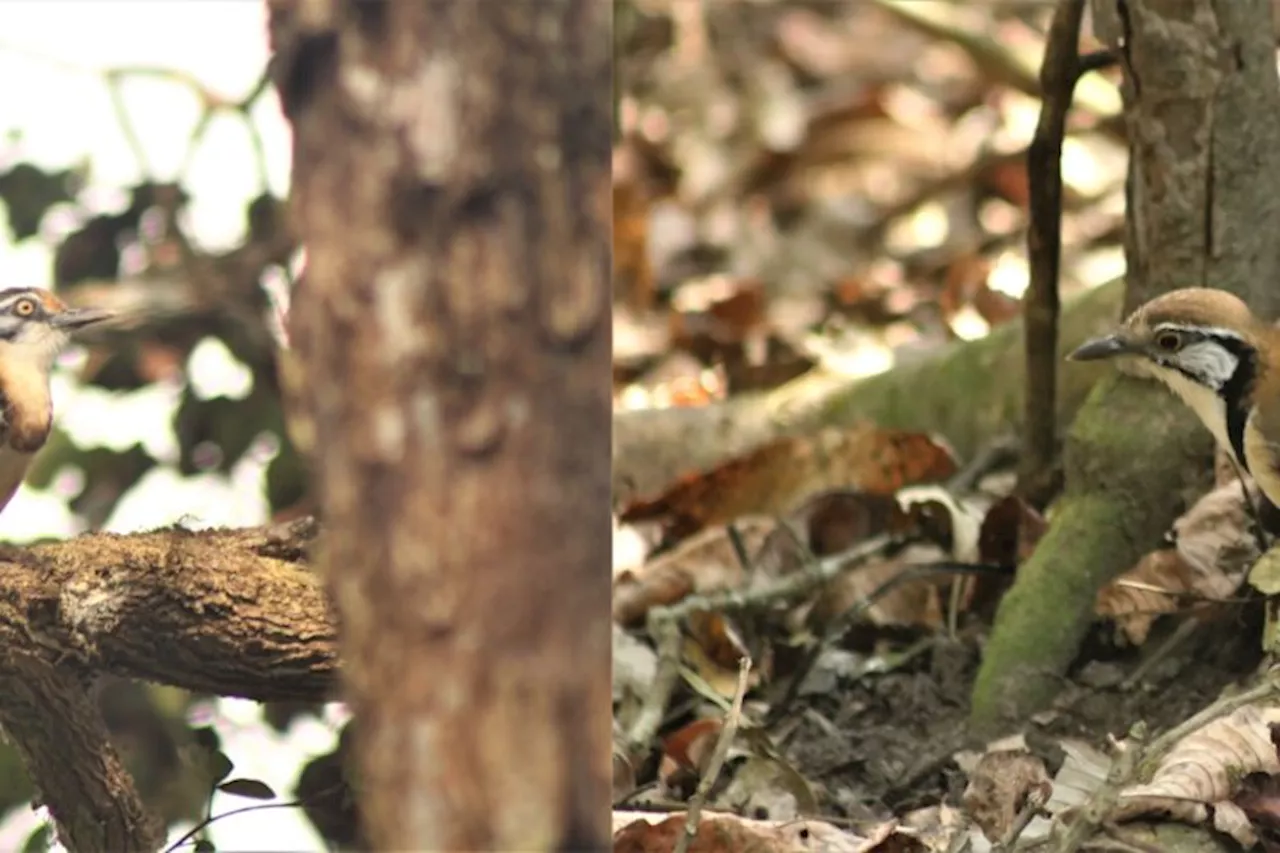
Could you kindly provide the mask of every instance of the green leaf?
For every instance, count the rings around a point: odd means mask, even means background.
[[[28,836],[21,849],[21,853],[45,853],[49,850],[52,837],[52,822],[45,822]]]
[[[220,750],[220,738],[213,726],[202,726],[191,729],[191,731],[196,743],[203,748],[211,752],[215,752]]]
[[[216,848],[212,841],[206,838],[200,838],[195,841],[194,846],[195,853],[216,853]]]
[[[1264,595],[1275,595],[1280,592],[1280,546],[1272,548],[1262,555],[1252,568],[1248,576],[1248,583]]]
[[[218,790],[228,794],[258,800],[268,800],[275,799],[276,795],[272,788],[260,780],[242,778],[227,781],[217,786]]]
[[[212,783],[216,785],[226,779],[231,773],[234,768],[232,761],[222,751],[216,751],[210,754],[210,770],[212,778]]]

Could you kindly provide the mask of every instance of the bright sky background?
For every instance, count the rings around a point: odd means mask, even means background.
[[[100,210],[120,210],[126,201],[120,190],[141,179],[138,163],[116,121],[106,87],[96,72],[110,67],[151,66],[186,70],[214,90],[235,100],[250,90],[268,59],[265,4],[262,0],[188,0],[167,3],[145,0],[3,0],[0,9],[0,123],[0,169],[20,160],[55,169],[86,162],[90,168],[88,199]],[[171,464],[155,468],[122,500],[105,527],[122,533],[183,522],[187,526],[258,524],[267,517],[262,478],[271,450],[266,447],[242,460],[229,478],[211,474],[184,479]],[[125,449],[140,439],[158,459],[177,462],[177,450],[170,423],[182,386],[152,388],[126,395],[79,388],[68,371],[55,378],[55,408],[59,422],[77,444]],[[189,220],[196,239],[209,249],[231,246],[241,238],[244,204],[259,192],[248,135],[238,118],[215,118],[184,181],[192,196]],[[324,721],[303,722],[281,737],[260,724],[255,703],[222,700],[215,721],[237,775],[262,779],[287,798],[303,759],[330,750],[338,721],[336,708]],[[126,84],[123,97],[156,179],[174,178],[199,111],[191,91],[168,81],[140,80]],[[213,825],[212,838],[221,850],[305,851],[324,848],[298,809],[273,809],[228,818]],[[78,490],[78,472],[66,471],[45,494],[24,487],[0,518],[0,540],[19,541],[50,535],[69,536],[80,529],[64,502]],[[249,391],[249,373],[219,343],[209,339],[196,349],[187,369],[201,396],[242,395]],[[0,286],[51,286],[52,266],[49,248],[35,237],[18,248],[9,243],[8,226],[0,222]],[[253,116],[267,149],[270,189],[280,196],[287,192],[289,165],[289,132],[273,93],[260,98]],[[42,817],[22,807],[0,822],[0,850],[16,850]],[[219,794],[212,805],[214,814],[255,803]],[[71,352],[65,361],[72,368],[83,354]]]

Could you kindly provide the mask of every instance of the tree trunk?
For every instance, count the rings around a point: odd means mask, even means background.
[[[1243,297],[1260,315],[1274,317],[1280,304],[1280,240],[1280,95],[1269,0],[1093,0],[1095,29],[1120,52],[1130,152],[1126,233],[1127,280],[1125,312],[1167,290],[1194,285],[1222,288]],[[972,721],[977,732],[989,734],[1049,704],[1090,622],[1096,591],[1155,546],[1196,486],[1209,480],[1211,439],[1187,409],[1155,384],[1117,375],[1100,384],[1081,409],[1063,451],[1067,490],[1056,509],[1053,525],[1000,607],[974,690]]]
[[[601,849],[609,844],[610,737],[609,526],[610,359],[609,310],[610,4],[592,0],[505,3],[342,0],[269,0],[278,88],[295,133],[293,211],[307,254],[306,274],[295,290],[289,328],[307,379],[301,401],[313,425],[325,534],[323,566],[340,615],[345,688],[355,713],[362,814],[367,835],[378,849]]]

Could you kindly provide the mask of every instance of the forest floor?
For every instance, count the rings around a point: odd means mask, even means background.
[[[734,401],[755,400],[753,418],[777,421],[809,380],[847,385],[983,339],[1019,318],[1028,281],[1029,187],[1025,156],[1041,108],[1037,72],[1051,9],[1015,3],[999,9],[880,0],[857,3],[676,4],[633,0],[618,7],[618,138],[614,158],[614,377],[616,422],[667,412],[725,442],[723,450],[684,464],[679,430],[666,448],[651,445],[615,477],[614,663],[616,850],[669,850],[680,831],[667,824],[665,847],[637,828],[636,814],[678,814],[691,806],[792,827],[801,817],[859,829],[863,851],[953,850],[957,811],[996,836],[1009,832],[1031,789],[1054,778],[1058,797],[1073,766],[1103,778],[1120,745],[1178,727],[1255,674],[1261,658],[1262,601],[1244,586],[1256,557],[1239,483],[1219,469],[1214,490],[1187,496],[1187,511],[1134,568],[1099,592],[1094,622],[1051,706],[999,744],[975,742],[967,735],[974,680],[1001,596],[1052,518],[1054,495],[1029,498],[1014,489],[1015,458],[981,459],[1008,436],[967,436],[963,459],[944,436],[891,428],[851,414],[806,430],[741,430]],[[1125,151],[1116,68],[1103,68],[1081,77],[1064,137],[1060,288],[1065,303],[1122,275]],[[1280,774],[1265,715],[1224,721],[1257,755],[1256,770]],[[1215,790],[1203,797],[1230,797],[1259,826],[1257,799]],[[919,393],[909,383],[885,396],[889,409]],[[1207,752],[1230,751],[1217,731]],[[1159,773],[1145,795],[1166,795]],[[913,826],[910,842],[894,835],[894,826]],[[1100,47],[1086,36],[1081,53]]]

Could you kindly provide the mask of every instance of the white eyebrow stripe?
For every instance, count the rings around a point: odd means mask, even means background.
[[[1163,322],[1154,327],[1154,331],[1176,331],[1206,336],[1226,338],[1237,340],[1244,340],[1238,332],[1226,328],[1189,325],[1175,322]]]

